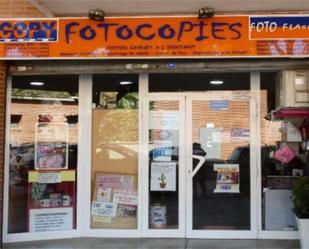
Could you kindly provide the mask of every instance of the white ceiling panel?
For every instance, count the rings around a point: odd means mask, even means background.
[[[100,0],[102,1],[86,0],[82,1],[76,0],[29,0],[31,3],[41,7],[55,16],[87,16],[88,10],[96,8],[104,10],[107,16],[128,15],[135,15],[184,14],[195,14],[201,7],[210,7],[214,8],[216,13],[252,13],[275,12],[309,13],[309,0],[210,0],[206,1],[200,0],[151,0]]]

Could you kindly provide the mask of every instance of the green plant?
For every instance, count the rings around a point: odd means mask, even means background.
[[[160,182],[160,184],[165,184],[165,182],[166,178],[164,174],[162,173],[160,177],[158,179]]]
[[[309,177],[307,176],[302,176],[297,179],[292,189],[292,201],[294,204],[294,208],[292,209],[295,214],[298,218],[309,218]]]

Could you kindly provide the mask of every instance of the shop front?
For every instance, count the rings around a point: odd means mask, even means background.
[[[110,18],[101,23],[84,19],[8,20],[0,24],[7,29],[0,32],[0,55],[8,61],[9,69],[7,88],[4,189],[3,234],[5,242],[76,237],[153,237],[206,238],[257,238],[298,239],[296,220],[292,212],[291,189],[298,176],[308,174],[307,134],[309,113],[309,78],[307,56],[309,16],[220,16],[209,19],[198,19],[194,17],[140,17]],[[290,158],[280,157],[282,150],[290,151]]]

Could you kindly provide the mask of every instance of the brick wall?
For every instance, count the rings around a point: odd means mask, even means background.
[[[27,0],[0,0],[0,16],[1,18],[24,17],[43,17],[44,15],[38,10],[33,6],[29,4]]]
[[[3,172],[4,166],[4,140],[5,128],[4,130],[5,124],[5,102],[6,82],[6,66],[4,62],[0,60],[0,208],[1,212],[0,217],[0,225],[1,223],[0,230],[0,244],[1,246],[2,238],[2,213],[3,199],[2,201],[3,193],[3,182],[4,170]]]
[[[5,105],[6,73],[6,65],[4,61],[0,61],[0,212],[0,246],[2,241],[2,208],[3,180],[4,158],[4,140],[5,128],[4,124],[5,120]],[[13,18],[24,17],[43,17],[44,15],[26,0],[0,0],[0,18],[10,18],[15,17]]]
[[[230,155],[235,148],[239,146],[245,146],[250,143],[249,139],[237,141],[236,137],[233,138],[231,135],[234,128],[246,129],[250,129],[250,101],[230,101],[229,104],[228,110],[224,111],[212,111],[210,105],[210,101],[194,101],[192,105],[192,117],[193,121],[192,134],[192,138],[193,142],[200,143],[200,128],[206,128],[207,123],[214,124],[214,127],[222,129],[221,136],[221,140],[223,140],[221,144],[221,158],[219,159],[227,160]]]

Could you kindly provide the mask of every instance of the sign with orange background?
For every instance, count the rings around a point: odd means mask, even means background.
[[[0,20],[0,57],[5,59],[42,58],[82,59],[101,58],[162,58],[229,57],[280,57],[303,56],[309,55],[309,16],[217,16],[209,19],[199,19],[195,17],[135,17],[107,18],[103,21],[94,21],[83,18],[41,19]]]

